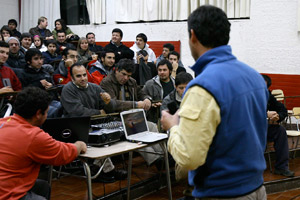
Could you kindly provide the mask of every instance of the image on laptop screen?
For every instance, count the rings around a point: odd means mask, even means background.
[[[143,132],[148,131],[147,129],[147,125],[145,119],[143,111],[139,111],[137,112],[125,114],[123,115],[124,123],[126,130],[128,136],[139,133]]]

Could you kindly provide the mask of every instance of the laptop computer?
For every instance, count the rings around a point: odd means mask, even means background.
[[[122,124],[124,129],[126,139],[130,141],[139,142],[150,143],[162,140],[168,138],[168,135],[163,133],[150,132],[148,126],[144,110],[142,109],[132,109],[134,110],[125,111],[121,112],[120,115],[122,120]]]
[[[59,141],[65,142],[68,143],[73,143],[77,141],[82,141],[86,143],[87,145],[88,141],[90,125],[90,117],[86,116],[88,117],[82,117],[60,118],[50,118],[45,121],[41,128],[55,139]]]

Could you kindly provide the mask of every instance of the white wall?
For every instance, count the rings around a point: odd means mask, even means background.
[[[262,73],[300,74],[300,40],[297,30],[297,20],[298,0],[252,0],[251,9],[250,20],[232,20],[230,45],[232,45],[233,51],[237,57]],[[114,24],[114,0],[109,0],[109,8],[107,12],[107,24],[98,25],[70,26],[72,30],[80,36],[84,36],[89,31],[95,32],[97,41],[109,41],[111,37],[111,32],[113,28],[118,27],[122,29],[124,34],[123,41],[134,41],[137,34],[143,32],[147,35],[149,41],[181,40],[181,50],[182,60],[185,66],[189,66],[193,65],[194,61],[190,54],[188,43],[187,27],[186,22],[139,23],[129,24]]]
[[[7,25],[8,20],[11,19],[16,19],[19,24],[18,2],[18,0],[0,0],[0,16],[1,14],[0,21],[0,29],[3,25]],[[17,28],[18,29],[19,25]]]

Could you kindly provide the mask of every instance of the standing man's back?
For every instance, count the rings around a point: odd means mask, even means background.
[[[178,165],[189,170],[189,183],[194,186],[193,196],[200,198],[210,198],[255,199],[259,200],[267,198],[263,184],[263,173],[265,166],[264,152],[266,143],[267,123],[266,111],[268,98],[268,91],[260,74],[245,64],[240,62],[231,54],[231,47],[227,45],[229,40],[230,24],[225,14],[221,9],[211,6],[202,6],[191,14],[188,21],[189,43],[192,55],[197,62],[192,68],[198,76],[188,84],[179,112],[172,116],[163,110],[162,124],[165,129],[170,129],[170,136],[168,144],[168,148]]]

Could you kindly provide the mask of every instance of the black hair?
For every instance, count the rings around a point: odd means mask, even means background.
[[[73,46],[65,48],[62,52],[62,56],[68,57],[67,56],[70,50],[77,51],[77,49]]]
[[[26,119],[30,119],[31,118],[35,115],[38,110],[41,110],[41,113],[44,114],[48,107],[52,99],[48,92],[37,87],[27,87],[18,93],[15,101],[14,104],[15,113]]]
[[[40,39],[41,43],[41,44],[38,48],[37,46],[35,47],[39,49],[43,46],[44,42],[43,38],[38,35],[37,35],[33,37],[33,41],[32,41],[34,44],[34,38],[37,37]]]
[[[29,63],[27,62],[31,63],[32,57],[36,56],[37,55],[41,56],[42,58],[42,54],[40,50],[36,48],[30,48],[26,51],[25,58],[26,63]]]
[[[186,72],[180,72],[180,73],[176,75],[175,82],[175,86],[177,86],[181,84],[188,84],[192,79],[193,81],[193,79],[192,75]]]
[[[214,48],[223,45],[227,45],[229,41],[230,35],[229,36],[230,30],[230,23],[227,18],[226,14],[221,9],[214,6],[209,5],[205,5],[198,8],[189,16],[188,21],[188,27],[189,37],[191,37],[191,30],[193,30],[197,38],[201,44],[205,47]]]
[[[49,39],[51,40],[46,40],[45,43],[46,47],[47,47],[51,44],[57,45],[57,41],[53,39]]]
[[[5,41],[0,41],[0,47],[2,47],[9,48],[9,47],[8,43],[4,42]]]
[[[25,38],[31,38],[32,42],[33,40],[32,35],[30,33],[26,32],[24,33],[22,33],[20,38],[20,42]]]
[[[14,19],[9,19],[8,21],[8,25],[11,23],[15,24],[16,28],[18,25],[18,24],[16,20]]]
[[[12,32],[8,25],[4,25],[4,27],[3,25],[0,31],[1,33],[1,37],[2,35],[2,31],[4,30],[9,32],[10,36],[11,37],[13,33]]]
[[[263,74],[262,75],[262,76],[267,83],[267,88],[269,88],[271,86],[272,82],[271,78],[267,75]]]
[[[62,19],[59,19],[55,20],[54,26],[56,31],[56,22],[59,22],[61,24],[63,32],[64,31],[65,32],[66,31],[68,27],[66,25],[65,21]]]
[[[144,56],[147,56],[148,54],[149,53],[145,50],[141,50],[139,51],[138,52],[138,56],[140,54]]]
[[[136,37],[136,38],[140,37],[138,38],[142,38],[142,39],[146,44],[147,40],[147,36],[143,33],[139,33]]]
[[[121,38],[123,38],[123,33],[121,29],[117,28],[116,28],[112,30],[112,33],[116,32],[119,33]]]
[[[158,63],[157,68],[158,70],[158,67],[163,65],[167,65],[167,66],[169,70],[171,75],[173,68],[171,62],[166,59],[164,59],[162,60]]]
[[[173,55],[177,56],[178,60],[180,59],[180,54],[179,53],[175,51],[171,51],[168,55],[168,60],[170,56],[171,55]]]
[[[167,48],[171,51],[175,51],[173,50],[175,49],[173,44],[169,43],[165,43],[163,46],[163,48]]]
[[[81,62],[77,62],[73,64],[70,68],[70,74],[72,78],[73,76],[73,68],[76,67],[82,67],[80,66],[84,67],[84,66]]]
[[[105,58],[107,53],[111,53],[115,54],[115,51],[109,48],[104,49],[102,52],[101,50],[100,57],[101,58]]]
[[[58,30],[57,33],[58,36],[58,33],[64,33],[66,36],[66,34],[65,30]]]
[[[95,38],[95,34],[92,32],[90,32],[86,34],[86,38],[88,38],[88,35],[92,35],[90,34],[94,35]]]
[[[123,70],[124,70],[129,73],[133,73],[135,68],[135,65],[133,61],[129,59],[125,58],[121,59],[116,65],[116,68],[119,72]]]

